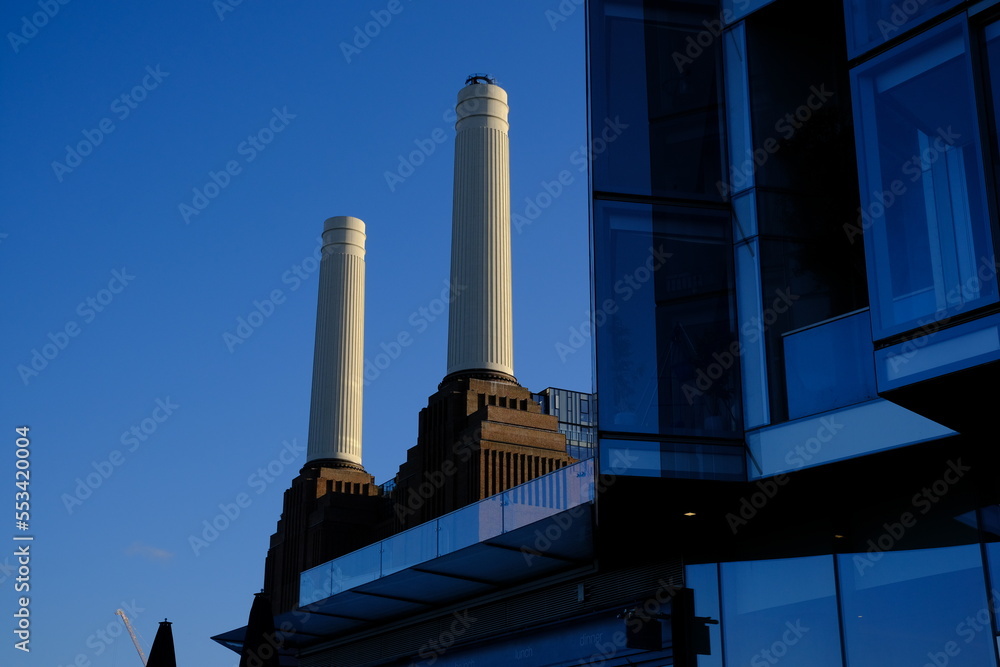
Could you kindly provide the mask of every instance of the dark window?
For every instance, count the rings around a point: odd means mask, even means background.
[[[728,230],[731,218],[727,212],[598,202],[595,221],[604,234],[597,246],[597,325],[599,410],[603,430],[656,434],[718,436],[741,434],[742,424],[738,376],[738,347],[732,313],[731,249]]]
[[[589,157],[593,164],[593,186],[598,191],[685,198],[720,199],[717,184],[721,179],[722,159],[718,78],[721,56],[720,10],[717,1],[703,0],[663,7],[660,3],[634,1],[630,2],[595,2],[591,38],[592,66],[592,143]],[[575,153],[571,159],[585,168],[589,156]]]
[[[854,78],[862,204],[862,220],[867,248],[874,329],[878,338],[916,328],[923,322],[942,319],[996,300],[997,294],[989,220],[987,215],[971,63],[964,20],[959,19],[912,40],[854,71]]]

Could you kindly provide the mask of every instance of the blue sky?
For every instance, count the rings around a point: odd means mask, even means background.
[[[390,479],[416,439],[417,414],[444,375],[447,323],[439,299],[448,279],[453,137],[450,109],[468,74],[492,73],[510,95],[512,211],[521,216],[513,235],[515,371],[523,386],[590,390],[591,352],[572,332],[588,319],[587,174],[579,169],[586,140],[583,9],[571,1],[445,2],[291,2],[182,0],[166,3],[105,3],[11,0],[0,9],[1,45],[0,276],[4,286],[0,467],[7,524],[0,537],[0,663],[51,667],[140,665],[114,613],[123,606],[149,648],[160,619],[172,620],[180,667],[234,666],[238,658],[208,637],[244,624],[254,592],[260,589],[267,543],[280,513],[282,493],[304,461],[318,277],[312,260],[325,217],[355,215],[368,224],[366,356],[371,361],[404,332],[414,339],[365,387],[364,464],[380,483]],[[30,654],[14,649],[14,535],[31,535]],[[14,526],[16,426],[30,426],[30,528],[23,533]],[[214,535],[204,529],[211,522],[228,526]]]

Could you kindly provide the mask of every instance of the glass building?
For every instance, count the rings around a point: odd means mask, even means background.
[[[697,614],[720,620],[700,665],[996,665],[1000,597],[995,425],[1000,331],[996,269],[1000,3],[945,0],[740,0],[672,2],[593,0],[589,7],[589,38],[593,267],[600,472],[627,461],[597,503],[599,539],[678,556],[685,564],[685,585],[695,591]]]
[[[556,415],[559,420],[559,431],[566,436],[566,450],[569,455],[579,460],[594,458],[595,453],[596,431],[596,395],[550,387],[532,394],[532,398],[540,404],[543,414]]]

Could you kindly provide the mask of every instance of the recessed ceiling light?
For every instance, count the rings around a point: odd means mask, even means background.
[[[683,514],[685,515],[683,516],[687,516],[689,517],[694,516],[697,514],[693,512],[688,512]]]

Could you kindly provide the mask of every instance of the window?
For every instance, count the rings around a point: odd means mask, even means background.
[[[830,555],[804,558],[721,563],[723,612],[722,624],[727,665],[780,665],[790,667],[842,667],[833,559]]]
[[[654,3],[627,0],[592,3],[591,33],[592,143],[589,152],[574,153],[569,160],[584,169],[590,160],[593,166],[593,188],[598,191],[660,196],[720,200],[717,184],[721,181],[723,160],[718,74],[722,40],[719,6],[717,0],[694,0],[684,3]]]
[[[854,80],[862,207],[859,217],[865,236],[874,330],[877,338],[917,328],[925,322],[947,318],[997,299],[996,279],[992,273],[984,280],[981,269],[986,262],[992,272],[992,242],[986,204],[971,63],[964,20],[958,18],[854,70]]]
[[[888,667],[946,663],[950,667],[986,667],[995,665],[992,631],[989,625],[981,626],[975,618],[988,614],[980,545],[975,544],[948,548],[839,555],[845,645],[850,667]]]
[[[605,202],[598,202],[594,220],[601,238],[595,243],[597,274],[597,375],[600,421],[604,430],[636,433],[725,437],[742,436],[742,413],[738,371],[740,351],[733,322],[731,252],[729,241],[729,212]]]

